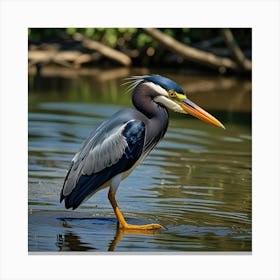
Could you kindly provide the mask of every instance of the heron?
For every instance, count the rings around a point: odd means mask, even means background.
[[[116,216],[117,220],[118,229],[137,230],[152,230],[165,228],[159,224],[155,223],[140,225],[128,224],[121,211],[116,199],[116,193],[122,180],[126,178],[144,159],[164,136],[167,130],[169,121],[168,110],[191,115],[205,122],[219,127],[224,128],[223,124],[213,116],[187,98],[185,91],[175,82],[169,78],[158,75],[145,75],[143,76],[135,76],[128,78],[129,87],[128,90],[132,92],[132,101],[134,108],[125,108],[115,113],[98,127],[90,133],[89,137],[83,142],[79,151],[74,155],[64,181],[60,196],[60,203],[64,200],[66,209],[76,209],[79,205],[100,190],[109,187],[108,198]]]

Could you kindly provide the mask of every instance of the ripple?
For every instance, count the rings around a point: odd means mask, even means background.
[[[157,235],[124,235],[121,241],[116,247],[118,251],[198,251],[251,250],[251,197],[252,155],[250,127],[246,128],[241,125],[228,123],[226,131],[216,129],[193,120],[177,119],[170,120],[170,125],[165,137],[140,166],[125,180],[121,184],[117,193],[117,199],[126,218],[130,221],[138,223],[149,222],[158,222],[169,229]],[[64,211],[64,205],[59,203],[59,194],[70,161],[92,129],[98,126],[104,119],[122,107],[108,104],[92,104],[69,102],[55,102],[39,102],[32,105],[29,114],[28,140],[29,166],[28,196],[30,209],[32,213],[29,223],[29,250],[37,251],[35,249],[57,251],[56,241],[64,250],[74,249],[106,251],[114,239],[116,232],[116,219],[107,197],[107,190],[100,191],[74,211]],[[59,235],[58,241],[52,238]],[[57,216],[65,220],[56,220]],[[95,216],[95,223],[91,218]]]

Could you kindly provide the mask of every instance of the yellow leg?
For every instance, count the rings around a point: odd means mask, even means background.
[[[141,230],[148,230],[163,229],[162,225],[156,224],[136,225],[134,225],[129,224],[125,221],[124,217],[119,208],[115,198],[115,194],[110,188],[108,195],[109,200],[112,206],[118,221],[118,225],[120,229]]]

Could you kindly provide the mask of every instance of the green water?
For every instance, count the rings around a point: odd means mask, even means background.
[[[190,98],[219,119],[226,126],[226,130],[211,126],[191,117],[172,113],[168,130],[165,137],[146,159],[120,186],[117,193],[117,200],[128,222],[138,224],[156,222],[165,226],[166,230],[145,234],[116,231],[116,219],[107,197],[107,189],[100,191],[74,211],[65,209],[63,204],[59,204],[59,195],[69,163],[82,142],[102,121],[121,108],[131,107],[130,95],[126,93],[122,78],[130,74],[122,73],[116,77],[105,73],[88,75],[52,75],[41,77],[29,76],[29,169],[28,206],[29,220],[28,235],[30,252],[88,251],[145,252],[172,252],[189,251],[210,252],[251,251],[251,194],[252,190],[251,149],[251,82],[232,78],[187,76],[189,75],[158,73],[170,77],[177,82],[187,91]]]

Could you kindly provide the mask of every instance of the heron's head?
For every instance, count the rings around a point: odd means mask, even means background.
[[[203,109],[188,99],[184,91],[178,84],[171,80],[165,77],[158,75],[148,75],[144,76],[135,76],[131,78],[132,82],[131,84],[132,88],[136,88],[137,86],[141,84],[151,88],[152,90],[152,97],[155,102],[164,106],[173,111],[186,114],[190,114],[195,117],[207,123],[213,124],[213,125],[224,128],[223,124]]]

